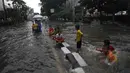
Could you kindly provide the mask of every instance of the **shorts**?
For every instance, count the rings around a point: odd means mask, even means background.
[[[81,48],[82,43],[83,42],[79,41],[77,43],[77,48]]]

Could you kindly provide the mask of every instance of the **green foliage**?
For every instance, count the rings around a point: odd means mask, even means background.
[[[12,20],[17,22],[18,21],[22,21],[27,19],[27,12],[29,9],[29,8],[23,0],[10,0],[13,1],[12,5],[13,3],[13,8],[10,8],[6,9],[7,17],[7,18],[11,18]]]
[[[94,7],[94,4],[92,0],[81,0],[78,2],[82,5],[81,6],[87,7],[88,9]]]
[[[46,15],[51,16],[50,9],[53,9],[51,8],[55,9],[55,13],[62,11],[61,10],[61,8],[64,2],[66,2],[66,0],[40,0],[41,2],[40,6],[41,5],[42,6],[41,11],[41,13]]]
[[[128,0],[81,0],[78,2],[82,4],[80,5],[83,6],[87,7],[87,9],[94,8],[99,10],[100,11],[105,11],[107,13],[115,13],[119,11],[123,11],[128,9]]]

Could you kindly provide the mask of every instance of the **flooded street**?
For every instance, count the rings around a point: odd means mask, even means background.
[[[26,22],[16,25],[8,26],[4,26],[0,27],[0,73],[58,73],[56,68],[56,64],[55,59],[51,50],[50,46],[49,46],[45,35],[44,32],[35,34],[33,33],[31,27],[32,27],[32,23],[30,22]]]
[[[109,24],[101,25],[98,22],[94,21],[90,24],[85,24],[81,25],[81,29],[84,34],[83,37],[83,41],[82,50],[80,54],[84,59],[88,65],[88,67],[84,67],[84,69],[86,72],[87,73],[130,73],[130,65],[129,67],[130,61],[130,32],[130,28],[125,26],[121,26]],[[111,45],[118,51],[117,57],[118,57],[117,63],[111,66],[108,66],[100,62],[100,53],[96,52],[96,48],[101,48],[103,45],[103,40],[105,39],[109,39],[111,41]],[[65,34],[66,40],[71,46],[71,50],[74,51],[76,51],[75,32],[76,32],[75,29],[74,25],[70,25],[66,28],[65,28],[63,33]]]
[[[130,0],[1,0],[0,3],[0,73],[130,73],[130,28],[129,24],[130,14]],[[80,27],[75,28],[78,24]]]
[[[1,32],[0,39],[0,73],[60,73],[65,72],[62,70],[58,71],[59,69],[63,69],[58,66],[57,68],[57,62],[64,66],[61,67],[65,67],[66,71],[70,70],[70,65],[67,61],[67,64],[61,51],[61,50],[54,47],[55,43],[49,41],[44,24],[42,30],[44,31],[41,33],[33,33],[31,28],[32,22],[25,22],[18,25],[4,26],[0,27],[0,34]],[[81,29],[84,33],[83,40],[82,50],[80,54],[88,65],[88,66],[82,68],[84,69],[86,73],[129,73],[130,71],[130,65],[129,67],[130,61],[130,40],[129,42],[130,36],[130,28],[123,26],[118,26],[109,24],[103,25],[98,24],[98,22],[93,22],[90,24],[85,24],[81,25]],[[104,43],[102,43],[104,39],[110,39],[111,43],[111,45],[119,52],[118,55],[117,53],[118,59],[117,63],[111,66],[108,66],[100,62],[100,54],[96,52],[95,51],[96,48],[101,48],[103,44]],[[50,24],[54,27],[57,25],[63,27],[63,34],[67,43],[69,43],[70,47],[69,46],[70,51],[74,52],[76,51],[75,32],[76,34],[75,28],[73,24],[68,24],[61,22],[51,22],[48,24]],[[58,61],[56,57],[60,56],[59,60]]]

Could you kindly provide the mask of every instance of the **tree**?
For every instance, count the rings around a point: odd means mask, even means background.
[[[7,0],[9,1],[13,1],[12,4],[13,4],[13,8],[8,8],[7,10],[7,14],[8,18],[12,18],[12,20],[19,21],[21,21],[27,19],[27,13],[29,9],[29,8],[23,0]],[[10,4],[9,3],[9,5],[10,5]]]
[[[87,6],[87,9],[94,9],[92,8],[97,9],[99,9],[97,10],[101,13],[99,14],[102,15],[102,11],[103,11],[108,14],[113,14],[113,21],[114,19],[115,13],[121,11],[126,11],[128,8],[128,0],[82,0],[78,1],[81,3],[81,6]]]
[[[81,0],[79,1],[81,4],[81,6],[87,6],[88,9],[93,8],[98,9],[100,11],[105,11],[107,13],[114,13],[120,11],[127,10],[128,8],[128,0]]]
[[[93,2],[95,1],[91,0],[80,0],[79,2],[81,6],[87,7],[87,9],[92,8],[94,7],[94,3]]]
[[[50,9],[53,9],[51,8],[55,9],[55,13],[59,12],[60,11],[61,11],[62,4],[67,0],[40,0],[41,2],[42,9],[41,7],[41,13],[44,14],[44,13],[49,16],[51,16]]]

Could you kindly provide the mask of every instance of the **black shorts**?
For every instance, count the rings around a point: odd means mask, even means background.
[[[83,42],[79,41],[77,43],[77,48],[81,48],[82,43]]]

